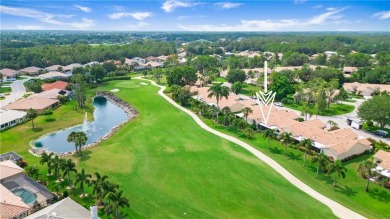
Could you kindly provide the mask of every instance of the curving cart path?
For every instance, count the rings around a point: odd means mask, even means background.
[[[248,144],[238,139],[228,135],[215,130],[206,125],[196,114],[187,109],[186,109],[179,105],[174,101],[163,93],[166,87],[158,85],[153,81],[139,77],[135,78],[138,79],[145,80],[150,82],[154,85],[161,88],[157,93],[177,108],[183,111],[192,117],[199,126],[207,131],[225,139],[234,143],[242,147],[250,152],[258,158],[267,164],[295,186],[312,197],[329,207],[332,211],[337,217],[345,219],[350,218],[352,219],[365,218],[365,217],[330,199],[316,191],[301,181],[290,173],[275,161],[269,157],[259,151]]]

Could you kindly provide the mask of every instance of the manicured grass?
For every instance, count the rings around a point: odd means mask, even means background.
[[[248,95],[251,90],[254,91],[258,92],[259,90],[260,92],[260,87],[248,84],[243,84],[243,87],[240,93],[241,94]]]
[[[357,101],[352,99],[347,99],[343,101],[347,102],[354,103]]]
[[[0,87],[0,93],[8,93],[12,91],[11,87]]]
[[[242,133],[238,134],[234,131],[228,129],[207,119],[203,119],[209,126],[220,131],[238,138],[250,144],[275,160],[295,176],[319,192],[347,207],[369,218],[388,218],[390,214],[390,210],[389,206],[390,200],[390,191],[384,187],[371,183],[368,194],[364,191],[366,181],[358,175],[357,170],[359,164],[373,155],[364,155],[349,161],[344,162],[347,169],[346,178],[343,179],[337,178],[338,187],[332,187],[332,178],[327,177],[325,173],[319,177],[315,177],[316,173],[316,164],[310,165],[310,156],[307,157],[307,166],[303,168],[303,152],[289,148],[287,157],[284,153],[285,148],[277,141],[272,141],[268,149],[268,140],[265,140],[260,133],[256,133],[253,140],[246,139]]]
[[[333,218],[334,216],[329,209],[290,184],[268,166],[240,147],[205,131],[198,126],[189,116],[175,108],[157,94],[158,87],[150,86],[133,86],[141,81],[133,80],[128,82],[128,86],[122,82],[115,81],[109,82],[99,89],[109,90],[120,87],[116,95],[134,105],[140,113],[136,119],[127,124],[109,139],[98,146],[85,152],[87,155],[81,159],[75,158],[78,168],[86,168],[87,172],[92,173],[96,171],[109,176],[109,180],[118,183],[130,200],[131,208],[125,210],[126,218],[176,218],[180,217],[201,218]],[[0,148],[2,152],[12,149],[25,156],[28,162],[37,163],[38,159],[26,153],[28,148],[27,143],[35,134],[28,131],[28,123],[18,127],[4,132],[7,146]],[[37,118],[38,127],[45,127],[45,132],[48,128]],[[83,200],[82,203],[87,206],[93,200]],[[24,140],[20,139],[21,131],[25,131]],[[79,114],[77,121],[82,121],[82,113]],[[79,200],[74,194],[72,197]]]
[[[345,104],[331,103],[329,110],[328,108],[321,112],[320,115],[325,116],[329,116],[340,115],[349,113],[353,111],[355,107],[353,105]],[[295,103],[291,104],[284,104],[285,107],[300,111],[302,111],[304,110],[304,106],[303,105],[299,105]],[[316,115],[317,114],[317,110],[313,109],[311,111],[313,115]]]
[[[218,77],[214,80],[217,82],[226,82],[228,81],[224,78],[222,77]]]

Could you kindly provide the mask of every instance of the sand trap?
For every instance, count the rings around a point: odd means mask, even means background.
[[[120,90],[118,89],[115,89],[111,90],[111,92],[118,92]]]
[[[140,82],[139,84],[144,85],[148,85],[148,84],[144,82]]]

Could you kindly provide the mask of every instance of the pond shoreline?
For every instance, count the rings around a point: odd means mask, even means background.
[[[107,91],[97,91],[95,97],[99,96],[104,97],[113,104],[119,107],[126,112],[127,116],[127,118],[123,121],[117,125],[112,128],[111,130],[101,137],[94,142],[84,146],[81,148],[82,150],[93,147],[102,142],[110,137],[115,133],[124,125],[132,119],[138,115],[138,111],[132,106],[125,101],[119,98],[112,93]],[[40,156],[43,152],[50,153],[52,152],[46,148],[38,148],[33,145],[34,140],[33,139],[30,143],[31,149],[28,150],[30,153],[36,156],[40,157]],[[76,150],[71,150],[73,151],[58,153],[54,152],[53,153],[61,157],[72,155],[76,153]],[[68,128],[62,128],[64,129],[57,130],[53,132],[47,133],[46,135],[40,136],[42,137]],[[72,127],[79,126],[80,124],[79,125],[71,126]]]

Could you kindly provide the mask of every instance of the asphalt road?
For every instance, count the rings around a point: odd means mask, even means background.
[[[19,80],[14,81],[11,85],[11,87],[12,91],[10,95],[6,96],[6,98],[5,99],[0,101],[0,107],[2,108],[7,105],[13,102],[22,97],[26,92],[26,88],[22,84],[30,79],[28,77],[27,79]]]

